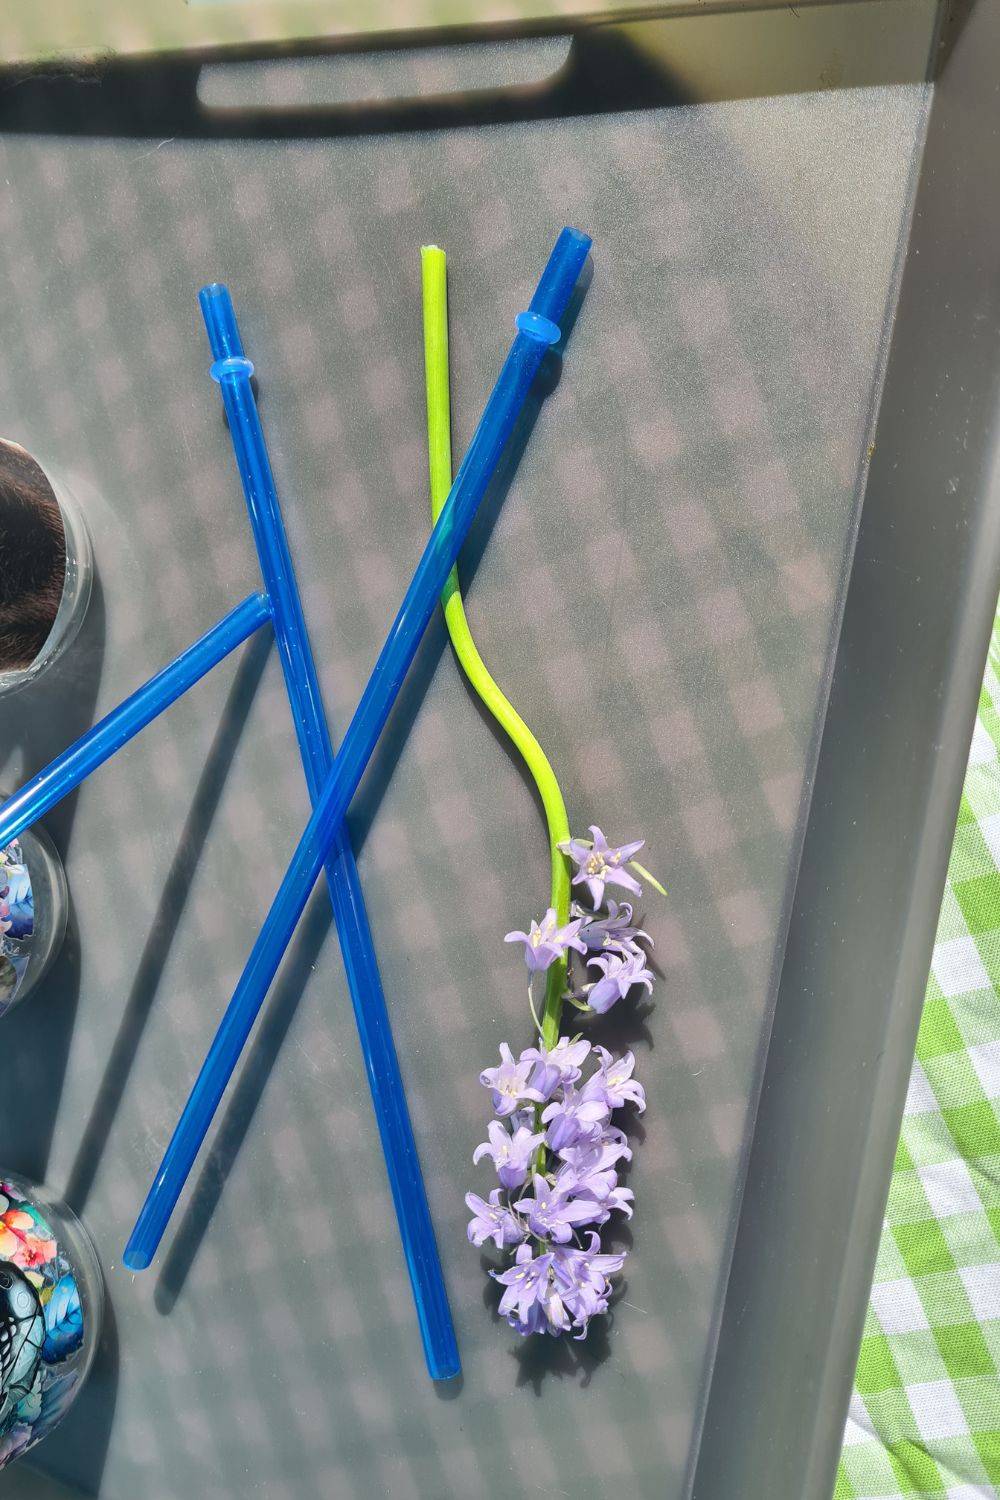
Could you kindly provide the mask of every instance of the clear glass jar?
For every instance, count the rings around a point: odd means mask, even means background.
[[[96,1251],[83,1225],[72,1211],[46,1190],[18,1176],[0,1171],[0,1470],[31,1449],[57,1424],[78,1395],[99,1345],[104,1304],[104,1284]]]
[[[16,691],[51,666],[75,639],[89,604],[93,575],[92,548],[82,513],[65,485],[48,473],[21,445],[0,439],[0,695]]]
[[[30,994],[41,981],[58,952],[65,934],[68,910],[67,882],[61,859],[45,832],[39,827],[30,828],[0,852],[0,1017]],[[0,804],[8,795],[0,790]]]

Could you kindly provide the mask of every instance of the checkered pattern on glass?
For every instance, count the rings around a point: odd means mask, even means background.
[[[983,1500],[1000,1494],[1000,1068],[1000,614],[992,638],[936,939],[838,1477],[835,1500],[869,1500],[885,1496],[919,1496],[926,1500]]]
[[[1,424],[78,489],[94,533],[102,590],[77,651],[4,728],[8,782],[42,762],[257,583],[253,552],[193,295],[205,279],[229,281],[261,383],[262,411],[334,732],[356,700],[427,531],[418,245],[434,239],[449,249],[457,453],[462,451],[555,229],[568,220],[595,235],[595,272],[558,387],[545,404],[469,591],[469,612],[486,657],[542,739],[568,792],[572,822],[643,834],[672,897],[646,912],[664,975],[655,1012],[635,1043],[650,1102],[635,1166],[635,1256],[605,1344],[566,1348],[549,1371],[484,1309],[485,1273],[465,1238],[464,1189],[487,1178],[470,1165],[488,1103],[475,1078],[502,1040],[526,1037],[523,969],[500,937],[545,905],[544,830],[516,767],[476,714],[435,624],[355,815],[361,870],[459,1330],[466,1381],[450,1402],[426,1382],[344,983],[321,892],[310,910],[159,1270],[133,1280],[117,1258],[169,1131],[308,810],[277,663],[249,647],[92,779],[53,825],[67,860],[79,934],[42,999],[5,1022],[2,1139],[18,1165],[67,1190],[95,1231],[110,1284],[120,1355],[113,1425],[100,1381],[38,1460],[81,1483],[92,1451],[106,1500],[405,1497],[519,1496],[534,1487],[672,1500],[683,1494],[711,1352],[799,834],[798,811],[813,762],[913,154],[920,144],[925,91],[895,88],[431,134],[281,143],[7,138],[0,147],[0,264],[7,287],[0,393]]]

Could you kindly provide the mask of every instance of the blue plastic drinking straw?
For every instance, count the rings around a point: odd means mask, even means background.
[[[344,739],[316,806],[299,843],[183,1111],[123,1254],[126,1267],[138,1271],[150,1263],[283,955],[410,664],[546,351],[562,337],[559,325],[590,250],[590,239],[574,229],[562,230],[527,311],[516,318],[518,332]]]
[[[341,824],[326,863],[327,881],[416,1308],[430,1378],[443,1381],[460,1373],[460,1359],[421,1170],[368,919],[354,856],[346,830]],[[204,287],[199,298],[215,362],[210,373],[220,386],[263,578],[271,606],[275,635],[311,801],[315,805],[335,759],[272,472],[251,382],[254,367],[245,355],[230,295],[223,285]]]
[[[265,596],[254,593],[171,663],[147,682],[22,787],[0,809],[0,849],[46,813],[219,662],[271,618],[269,602]]]

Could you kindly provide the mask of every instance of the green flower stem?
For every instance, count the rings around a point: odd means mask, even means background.
[[[457,658],[471,686],[521,754],[537,786],[547,821],[551,863],[551,903],[560,926],[568,922],[570,905],[570,874],[567,860],[557,846],[571,837],[564,799],[552,768],[538,741],[491,676],[475,644],[464,609],[457,571],[453,569],[441,597],[448,632]],[[436,520],[452,487],[452,469],[446,265],[446,253],[434,245],[421,250],[428,443],[432,518]],[[566,960],[559,960],[548,968],[542,1022],[542,1038],[546,1047],[552,1048],[558,1039],[566,977]]]

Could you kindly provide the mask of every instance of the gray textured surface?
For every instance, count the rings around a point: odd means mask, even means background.
[[[193,295],[205,279],[228,280],[261,378],[262,409],[334,729],[353,706],[426,531],[418,244],[433,238],[449,250],[457,448],[460,453],[554,232],[566,220],[594,234],[596,268],[556,392],[545,403],[470,590],[470,613],[485,655],[545,744],[567,789],[572,822],[643,834],[672,899],[648,914],[664,976],[653,1013],[633,1033],[650,1102],[631,1180],[638,1202],[627,1286],[605,1341],[528,1351],[490,1317],[478,1254],[465,1243],[463,1196],[486,1115],[476,1075],[502,1040],[528,1036],[521,969],[500,935],[545,904],[546,859],[538,814],[507,754],[475,712],[434,627],[360,810],[362,872],[456,1314],[466,1375],[448,1401],[425,1378],[335,942],[315,899],[167,1253],[142,1279],[122,1273],[117,1257],[179,1107],[307,811],[277,663],[250,647],[101,772],[51,825],[71,876],[78,934],[40,998],[5,1023],[1,1134],[11,1166],[46,1176],[86,1217],[106,1264],[117,1329],[78,1411],[40,1456],[53,1471],[112,1500],[465,1496],[611,1492],[673,1500],[685,1492],[720,1304],[785,911],[798,856],[799,812],[822,708],[911,166],[921,138],[925,90],[903,87],[472,131],[279,145],[7,138],[0,148],[0,266],[8,286],[0,392],[3,429],[68,477],[87,509],[103,588],[78,647],[4,726],[3,780],[29,772],[256,584],[252,550]]]

